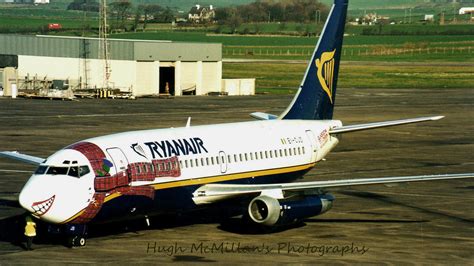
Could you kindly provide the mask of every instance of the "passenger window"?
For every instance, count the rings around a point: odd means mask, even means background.
[[[306,148],[302,147],[302,153],[305,154],[305,149]]]
[[[268,151],[265,151],[265,158],[268,159]]]
[[[255,159],[258,160],[259,159],[258,154],[258,152],[255,152]]]
[[[243,160],[243,158],[242,154],[239,154],[239,158],[242,163]]]
[[[286,158],[288,156],[287,149],[284,149],[284,154]]]
[[[191,168],[194,167],[193,164],[193,160],[191,158],[190,162],[190,166]]]
[[[292,149],[290,147],[289,151],[289,155],[292,156]]]
[[[254,160],[253,153],[250,153],[250,160]]]
[[[238,154],[234,154],[234,162],[238,162],[237,155]]]
[[[283,157],[283,152],[280,148],[279,153],[280,157]]]
[[[226,156],[228,157],[227,160],[228,158],[228,163],[231,163],[231,156],[230,155]]]
[[[211,157],[211,164],[214,165],[214,157]]]
[[[218,156],[216,156],[216,160],[217,164],[220,164],[220,161]]]
[[[185,160],[185,167],[188,168],[188,160]]]
[[[199,165],[199,161],[196,157],[195,162],[196,167],[200,166]]]
[[[141,172],[141,170],[140,165],[138,165],[136,166],[137,174],[140,174]]]

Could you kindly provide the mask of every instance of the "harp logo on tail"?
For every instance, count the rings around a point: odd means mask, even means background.
[[[320,58],[316,59],[315,63],[317,68],[317,76],[320,83],[323,89],[329,97],[331,103],[333,103],[332,95],[333,87],[333,80],[335,64],[334,56],[337,49],[332,50],[334,51],[328,52],[323,52]]]

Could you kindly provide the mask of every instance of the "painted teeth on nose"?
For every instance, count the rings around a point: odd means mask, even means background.
[[[33,208],[34,212],[35,215],[40,216],[41,216],[47,213],[50,209],[53,204],[55,199],[55,195],[52,196],[52,197],[43,201],[33,203],[31,207]]]

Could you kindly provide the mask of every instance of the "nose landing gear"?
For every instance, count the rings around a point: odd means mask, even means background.
[[[71,236],[73,237],[68,237],[67,241],[67,245],[70,247],[82,247],[86,245],[86,237],[84,236]]]
[[[66,232],[68,236],[67,238],[67,242],[66,243],[68,247],[82,247],[86,245],[87,227],[85,224],[77,224],[75,225],[67,225],[66,228]]]

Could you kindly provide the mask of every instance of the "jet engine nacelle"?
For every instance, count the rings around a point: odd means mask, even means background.
[[[269,196],[263,195],[254,198],[250,203],[248,207],[248,214],[253,222],[266,226],[273,226],[290,224],[312,216],[324,213],[332,207],[333,196],[329,194],[323,194],[325,195],[305,196],[294,199],[287,199],[279,200]]]

